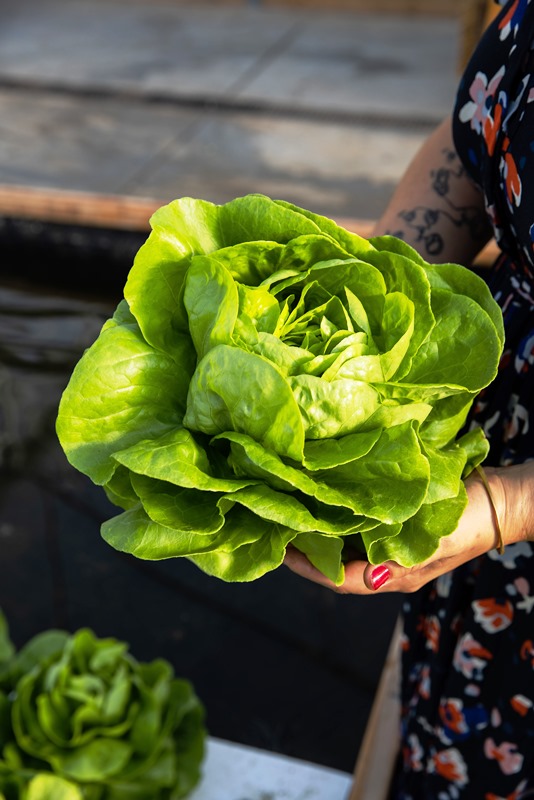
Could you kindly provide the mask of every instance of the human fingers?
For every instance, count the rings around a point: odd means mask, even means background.
[[[434,554],[424,562],[406,568],[393,561],[388,561],[383,564],[373,565],[369,564],[365,567],[363,578],[365,585],[374,591],[382,590],[410,593],[416,591],[427,583],[452,570],[464,563],[486,553],[494,547],[497,541],[494,510],[488,498],[488,494],[482,481],[475,475],[466,482],[468,493],[468,503],[455,531],[441,538]]]
[[[374,590],[365,584],[364,577],[364,571],[368,562],[357,558],[345,564],[345,575],[343,583],[338,585],[333,582],[311,564],[307,557],[293,546],[288,545],[283,563],[295,573],[315,583],[330,589],[339,594],[371,594]]]
[[[313,566],[306,556],[292,545],[288,545],[284,559],[284,563],[290,570],[304,578],[318,584],[337,591],[337,586],[317,569]]]
[[[455,531],[447,536],[442,537],[434,554],[424,562],[408,567],[403,566],[393,561],[387,561],[382,564],[371,564],[364,560],[358,559],[352,560],[345,564],[345,578],[343,584],[337,586],[312,565],[305,556],[295,548],[288,547],[285,563],[295,572],[308,579],[342,594],[371,594],[383,591],[409,593],[414,592],[430,581],[466,562],[487,552],[494,547],[496,542],[495,515],[486,490],[480,478],[474,475],[465,482],[468,492],[468,505]]]

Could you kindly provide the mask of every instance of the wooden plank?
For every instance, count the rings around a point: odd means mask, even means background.
[[[156,209],[168,201],[160,198],[101,194],[47,188],[0,184],[0,216],[16,218],[32,219],[41,221],[101,228],[137,231],[149,231],[149,219]],[[372,235],[374,221],[369,219],[337,218],[338,224],[366,238]],[[476,266],[487,266],[494,261],[499,251],[495,242],[491,242],[479,255],[474,262]]]
[[[467,0],[331,0],[328,4],[328,10],[367,13],[375,14],[380,13],[396,14],[401,15],[411,14],[452,17],[461,16],[465,7]],[[265,7],[272,7],[324,9],[325,5],[324,0],[259,0],[258,5]]]
[[[206,7],[215,6],[241,7],[246,6],[259,7],[304,8],[328,11],[342,11],[374,14],[379,13],[388,13],[400,15],[409,14],[417,14],[449,17],[454,16],[460,16],[466,4],[473,0],[328,0],[328,4],[323,0],[197,0],[197,5]],[[190,5],[191,0],[159,0],[159,2],[174,6]],[[147,0],[121,0],[127,4],[143,4]]]
[[[395,626],[376,694],[356,763],[352,788],[348,800],[387,800],[394,768],[399,749],[400,703],[399,693],[400,685],[400,669],[401,623],[399,618]]]
[[[150,216],[164,201],[154,199],[61,190],[41,187],[32,187],[13,185],[0,185],[0,216],[7,217],[31,219],[48,222],[114,229],[138,231],[148,230]]]
[[[461,22],[461,29],[460,52],[458,66],[459,71],[462,72],[486,27],[495,17],[501,8],[492,0],[470,0],[465,6],[460,16]]]

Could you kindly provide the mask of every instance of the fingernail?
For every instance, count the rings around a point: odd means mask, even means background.
[[[381,565],[374,568],[371,572],[369,578],[373,590],[377,590],[386,583],[386,582],[390,577],[391,573],[388,567],[384,565]]]

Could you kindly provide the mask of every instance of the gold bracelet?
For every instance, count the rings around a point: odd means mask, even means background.
[[[492,508],[493,516],[498,538],[496,548],[497,552],[501,555],[503,555],[505,548],[502,533],[496,508],[493,496],[484,470],[480,465],[476,465],[476,469],[481,479],[483,485],[487,493]]]

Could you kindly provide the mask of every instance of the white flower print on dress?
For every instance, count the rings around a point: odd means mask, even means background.
[[[467,632],[460,639],[456,647],[453,660],[453,664],[456,670],[460,672],[470,680],[482,680],[483,676],[483,672],[489,660],[493,658],[493,654],[475,640],[471,633]]]
[[[505,73],[504,64],[489,81],[486,75],[482,72],[477,72],[474,80],[469,90],[471,100],[466,103],[459,112],[459,119],[463,122],[470,122],[471,128],[475,130],[477,133],[481,133],[484,125],[490,113],[493,98]]]
[[[527,542],[518,542],[518,543],[507,545],[504,554],[499,554],[496,550],[492,550],[487,554],[489,558],[496,561],[498,560],[502,562],[505,569],[515,569],[517,566],[517,560],[522,557],[531,558],[533,555],[532,545]]]
[[[523,755],[517,751],[517,746],[513,743],[507,742],[503,742],[498,746],[492,738],[487,738],[484,743],[484,753],[488,759],[495,759],[504,775],[510,775],[515,774],[521,770],[524,759]]]

